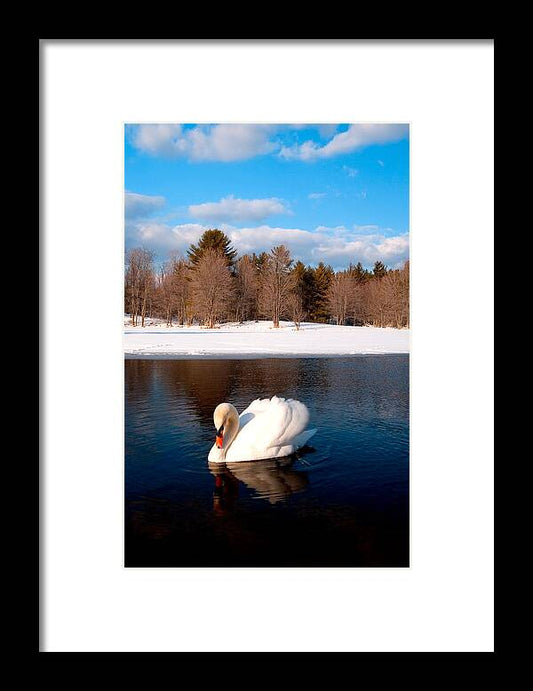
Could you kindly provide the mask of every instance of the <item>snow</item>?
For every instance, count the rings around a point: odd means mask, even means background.
[[[209,329],[198,326],[179,326],[167,327],[163,319],[150,319],[145,321],[145,327],[132,327],[127,315],[124,319],[124,350],[126,358],[152,358],[175,359],[227,358],[310,357],[404,353],[409,353],[410,329],[339,326],[306,322],[301,324],[299,332],[292,322],[281,322],[279,329],[273,329],[271,321],[251,321],[240,324],[236,323],[223,324],[219,328]]]

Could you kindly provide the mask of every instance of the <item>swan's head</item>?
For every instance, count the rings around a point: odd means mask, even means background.
[[[239,417],[236,409],[232,404],[224,402],[218,405],[215,409],[213,417],[215,427],[217,431],[215,441],[217,448],[221,449],[226,448],[233,439],[235,433],[238,428],[238,423]],[[225,439],[228,440],[227,444],[223,444]],[[227,433],[231,430],[231,434]]]

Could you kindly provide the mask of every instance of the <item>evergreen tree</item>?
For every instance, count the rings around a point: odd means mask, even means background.
[[[268,263],[269,259],[269,254],[264,251],[257,255],[254,252],[252,255],[252,259],[259,273],[260,273]]]
[[[294,281],[294,290],[303,296],[305,288],[305,283],[306,267],[301,261],[297,261],[293,267],[291,271],[293,275]]]
[[[364,269],[360,261],[354,267],[351,263],[348,270],[350,274],[353,278],[357,284],[364,283],[369,278],[369,274],[368,270]]]
[[[231,242],[227,235],[218,229],[209,229],[204,232],[199,240],[197,245],[191,244],[187,253],[188,256],[193,265],[196,266],[207,250],[212,249],[217,253],[223,255],[225,258],[227,266],[233,269],[237,252],[231,245]]]
[[[332,267],[321,261],[313,271],[313,301],[311,313],[311,319],[316,322],[327,322],[330,316],[327,301],[327,293],[334,275]]]
[[[294,290],[301,299],[303,311],[306,319],[310,314],[313,307],[314,283],[313,269],[309,266],[306,267],[300,260],[294,266],[292,270],[294,278]]]
[[[380,261],[376,261],[373,268],[373,277],[378,278],[378,279],[382,278],[387,274],[388,270],[386,266]]]

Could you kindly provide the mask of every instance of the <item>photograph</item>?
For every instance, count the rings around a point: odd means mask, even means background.
[[[124,566],[130,567],[409,567],[409,402],[410,309],[409,304],[409,123],[319,123],[315,124],[215,123],[126,123],[124,127],[124,209],[125,511]]]

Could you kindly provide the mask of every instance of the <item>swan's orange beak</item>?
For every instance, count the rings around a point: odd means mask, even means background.
[[[216,436],[215,441],[217,448],[222,449],[223,445],[223,426],[221,426],[217,432]]]

